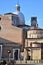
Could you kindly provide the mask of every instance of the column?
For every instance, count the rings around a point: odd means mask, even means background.
[[[27,52],[25,48],[24,50],[24,62],[28,61],[27,60]]]

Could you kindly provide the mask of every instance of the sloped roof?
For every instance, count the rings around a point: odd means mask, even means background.
[[[2,42],[2,44],[6,43],[7,44],[13,44],[19,46],[21,46],[21,44],[17,43],[11,41],[0,37],[0,45]]]

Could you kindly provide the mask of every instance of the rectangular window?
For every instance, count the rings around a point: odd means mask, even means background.
[[[0,61],[2,57],[2,45],[0,45]]]
[[[14,49],[13,50],[13,59],[18,60],[20,59],[20,49],[16,48]]]

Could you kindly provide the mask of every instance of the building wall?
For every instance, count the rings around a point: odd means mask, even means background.
[[[2,46],[2,57],[0,58],[4,59],[8,59],[9,57],[8,51],[10,50],[11,52],[11,56],[10,56],[13,60],[13,49],[20,49],[21,47],[22,46],[15,43],[5,43],[1,44]]]
[[[43,59],[43,48],[42,50],[43,47],[40,46],[43,46],[43,29],[31,29],[27,31],[27,39],[25,39],[25,46],[26,50],[28,47],[28,51],[30,47],[31,50],[27,52],[30,52],[31,56],[33,60],[37,60],[40,59],[38,60]]]
[[[40,47],[40,44],[43,44],[43,39],[25,39],[25,47],[28,47],[26,46],[30,47],[30,44],[36,42],[35,44],[37,45],[38,42]]]
[[[33,29],[28,31],[27,32],[27,38],[43,38],[43,29],[35,29],[37,30]]]
[[[41,50],[41,59],[43,59],[43,47]]]
[[[32,49],[32,59],[35,60],[40,60],[41,58],[41,49],[39,48],[34,48],[36,49]]]
[[[12,25],[12,20],[8,18],[8,17],[4,15],[0,15],[1,20],[0,21],[1,30],[0,31],[0,37],[5,39],[10,40],[13,42],[19,43],[22,44],[23,42],[23,30],[22,29]]]

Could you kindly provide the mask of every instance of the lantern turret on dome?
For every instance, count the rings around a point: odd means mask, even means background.
[[[20,12],[20,6],[17,2],[16,7],[16,11],[12,13],[18,16],[19,20],[19,24],[17,25],[24,25],[25,23],[25,18],[22,12]]]
[[[16,11],[20,11],[20,5],[18,4],[16,4]]]

